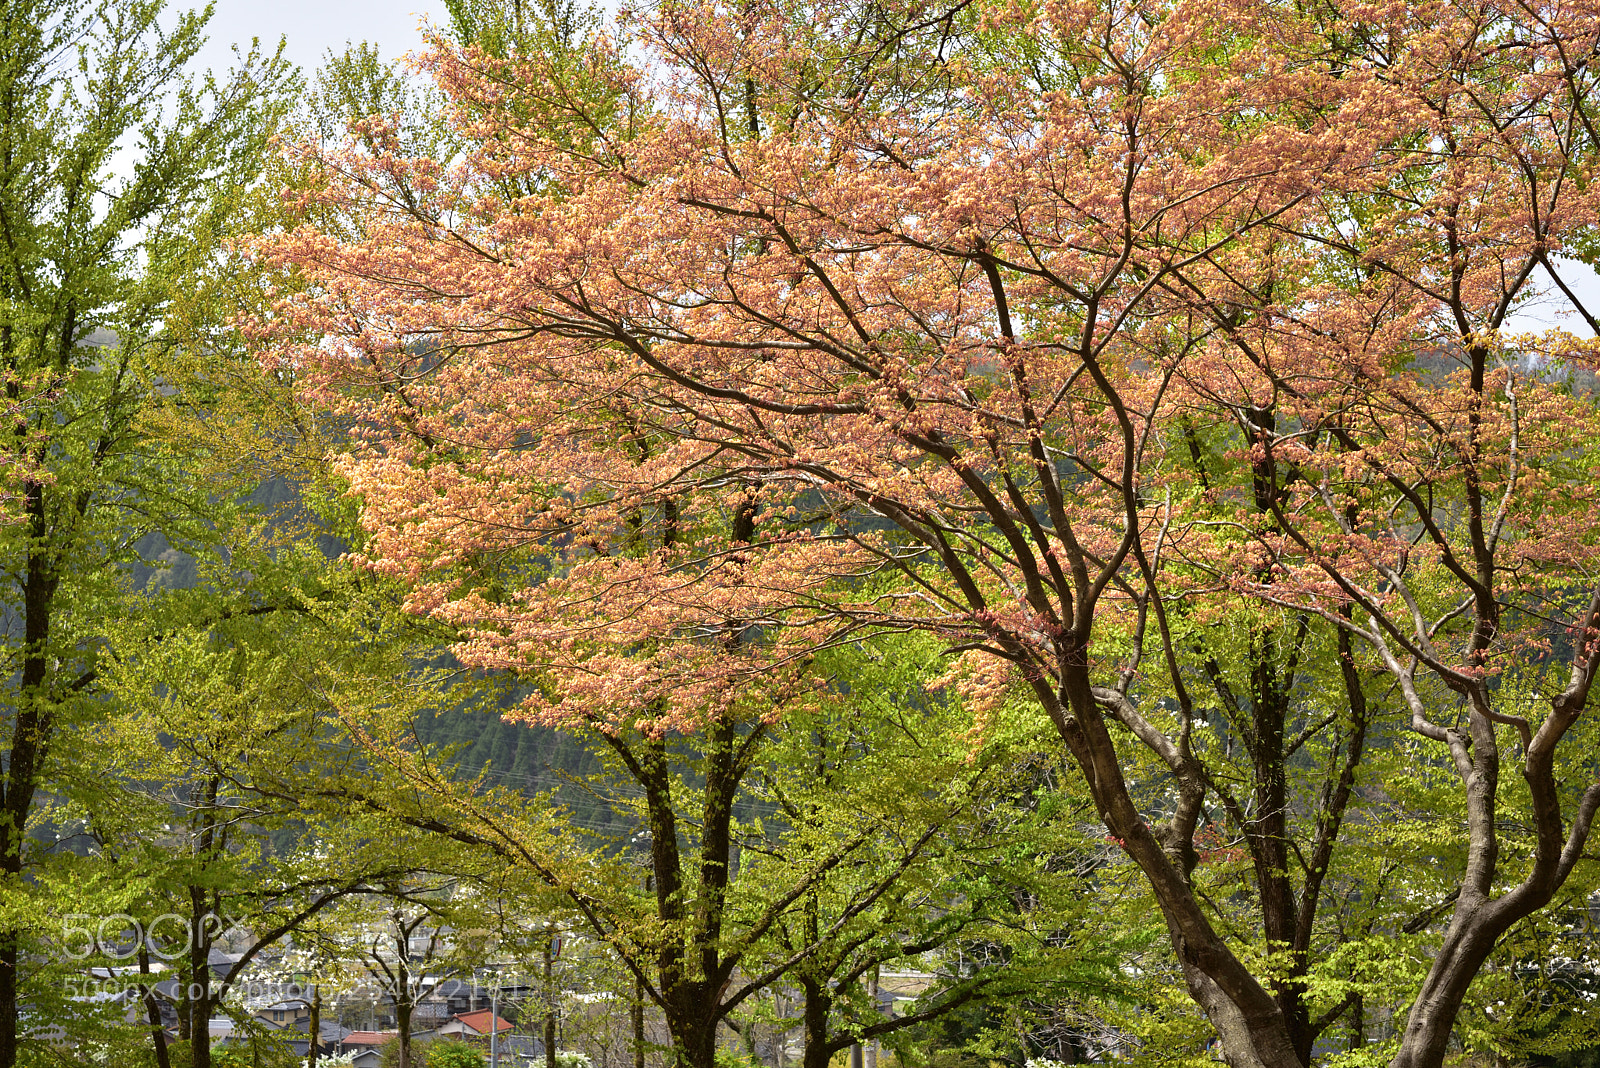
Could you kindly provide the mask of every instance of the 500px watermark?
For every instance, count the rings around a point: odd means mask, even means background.
[[[246,1001],[268,1001],[280,1006],[297,1004],[309,1006],[311,993],[307,986],[293,982],[251,980],[227,983],[214,978],[205,983],[174,980],[160,980],[158,976],[133,974],[130,967],[113,969],[94,968],[88,974],[64,977],[63,985],[68,997],[99,1000],[114,999],[133,1000],[142,999],[153,991],[166,1000],[199,1001],[203,995],[215,1003],[227,995]]]
[[[233,988],[215,981],[204,984],[193,982],[185,984],[170,982],[157,984],[154,977],[147,977],[147,981],[141,982],[134,978],[123,976],[86,975],[64,977],[63,990],[70,999],[139,1001],[156,989],[164,999],[198,1001],[204,995],[214,1002],[218,1001],[227,993],[235,992]]]
[[[237,928],[237,922],[220,914],[207,912],[197,920],[180,914],[168,913],[157,916],[147,922],[125,913],[114,913],[97,918],[88,914],[69,914],[63,917],[59,948],[64,957],[71,960],[84,960],[97,955],[114,960],[124,960],[137,956],[142,950],[163,962],[182,958],[198,945],[209,946]]]

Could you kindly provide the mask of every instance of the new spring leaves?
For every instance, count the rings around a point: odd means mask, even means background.
[[[408,582],[411,608],[461,627],[464,663],[525,672],[540,684],[522,714],[541,721],[684,731],[741,711],[770,717],[823,695],[808,669],[815,650],[876,630],[931,631],[962,657],[964,694],[980,703],[1020,688],[1048,712],[1084,774],[1094,805],[1159,900],[1189,987],[1237,1063],[1304,1064],[1325,1022],[1301,995],[1317,954],[1314,920],[1370,722],[1386,717],[1430,739],[1458,774],[1470,845],[1446,939],[1406,1024],[1396,1063],[1437,1064],[1468,983],[1508,927],[1548,901],[1581,854],[1600,791],[1567,775],[1595,667],[1594,406],[1580,388],[1593,348],[1563,332],[1513,340],[1499,333],[1511,311],[1595,239],[1593,72],[1600,4],[1426,3],[1308,7],[1212,0],[1193,3],[687,5],[669,2],[625,25],[632,41],[500,56],[438,42],[421,63],[448,98],[449,159],[409,155],[401,116],[372,116],[343,151],[302,150],[319,179],[305,195],[310,223],[261,246],[292,278],[268,323],[274,360],[360,429],[343,467],[363,505],[368,565]],[[1282,784],[1291,754],[1282,717],[1305,641],[1336,649],[1345,671],[1330,723],[1357,724],[1291,871]],[[1289,980],[1259,980],[1229,947],[1192,884],[1196,827],[1234,804],[1260,873],[1259,935],[1290,948]],[[1197,683],[1228,641],[1273,679],[1231,712],[1252,720],[1253,806],[1208,775]],[[1509,759],[1532,789],[1532,857],[1501,862],[1495,782]],[[1171,779],[1160,806],[1132,776],[1147,756]]]

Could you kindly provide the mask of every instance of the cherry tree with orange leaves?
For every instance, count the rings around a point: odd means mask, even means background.
[[[1583,854],[1600,790],[1567,745],[1600,662],[1593,554],[1593,404],[1554,383],[1555,367],[1591,361],[1591,348],[1561,333],[1509,340],[1506,317],[1564,264],[1558,255],[1600,221],[1591,188],[1596,4],[1423,3],[1295,7],[1246,0],[693,4],[668,0],[630,19],[628,47],[599,41],[586,63],[491,55],[439,41],[421,63],[445,94],[463,154],[448,160],[406,157],[381,115],[366,121],[359,150],[306,152],[328,180],[310,196],[354,224],[274,236],[261,255],[297,273],[262,329],[271,360],[361,431],[342,466],[363,506],[365,564],[407,583],[410,608],[458,626],[465,664],[529,674],[543,684],[519,715],[543,723],[690,733],[803,699],[814,653],[874,631],[936,633],[973,696],[1022,687],[1052,718],[1109,833],[1149,883],[1189,990],[1236,1066],[1299,1066],[1350,1004],[1311,1003],[1319,901],[1360,770],[1365,733],[1400,693],[1402,722],[1444,752],[1459,775],[1471,846],[1446,931],[1393,1052],[1395,1065],[1439,1066],[1469,983],[1510,926],[1546,904]],[[1343,730],[1304,848],[1290,837],[1288,708],[1305,685],[1301,645],[1320,633],[1335,651],[1345,691],[1308,731]],[[1196,885],[1197,837],[1234,828],[1257,871],[1255,927],[1244,937]],[[1241,629],[1253,690],[1242,701],[1184,630],[1196,613],[1235,610],[1244,598],[1277,621]],[[1496,785],[1503,759],[1514,759],[1534,794],[1532,857],[1503,857]],[[1198,740],[1208,730],[1202,678],[1250,740],[1244,796]],[[1537,667],[1561,685],[1508,706],[1507,666]],[[1290,963],[1271,976],[1250,962],[1282,949]],[[1132,778],[1147,757],[1165,768],[1158,785]]]

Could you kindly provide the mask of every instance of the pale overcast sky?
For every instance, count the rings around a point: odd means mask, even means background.
[[[1551,326],[1558,326],[1578,337],[1590,337],[1595,335],[1581,317],[1571,312],[1571,305],[1541,271],[1544,294],[1540,299],[1525,306],[1514,316],[1508,325],[1511,330],[1536,330]],[[1559,261],[1564,279],[1592,314],[1600,307],[1600,277],[1592,267],[1570,261]]]
[[[216,0],[214,15],[208,25],[210,40],[199,66],[222,70],[231,65],[230,44],[246,47],[252,37],[260,38],[264,47],[273,48],[280,36],[286,38],[288,57],[309,75],[321,62],[328,49],[342,51],[346,42],[365,40],[376,44],[387,58],[396,58],[420,46],[419,21],[424,15],[440,26],[445,22],[444,0]],[[171,10],[192,6],[175,0]]]

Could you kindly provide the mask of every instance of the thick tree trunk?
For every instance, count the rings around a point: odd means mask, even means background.
[[[398,991],[395,998],[397,1029],[397,1036],[396,1040],[399,1044],[399,1068],[412,1068],[411,1018],[412,1010],[408,993]]]
[[[706,1009],[704,1001],[692,995],[683,998],[666,1013],[673,1040],[673,1060],[677,1068],[715,1068],[716,1034],[717,1022]]]
[[[1531,877],[1518,888],[1490,902],[1479,888],[1471,887],[1459,897],[1442,944],[1408,1014],[1399,1049],[1390,1068],[1439,1068],[1443,1063],[1452,1030],[1470,986],[1499,941],[1512,925],[1547,904],[1560,882],[1550,878],[1541,885]]]
[[[804,997],[803,1008],[804,1041],[802,1068],[828,1068],[833,1051],[829,1044],[830,1037],[828,1023],[832,1005],[832,999],[826,985],[809,979],[801,979],[801,986]]]
[[[1502,910],[1473,905],[1463,908],[1458,900],[1458,907],[1434,962],[1408,1014],[1399,1049],[1391,1064],[1393,1068],[1436,1068],[1443,1063],[1453,1026],[1468,988],[1509,923],[1493,914]]]
[[[1279,1004],[1218,935],[1196,899],[1186,872],[1152,831],[1129,795],[1117,751],[1096,703],[1089,674],[1085,643],[1080,642],[1064,656],[1060,691],[1035,684],[1062,737],[1082,771],[1104,825],[1144,873],[1167,922],[1170,938],[1189,990],[1218,1033],[1226,1060],[1235,1068],[1306,1068]]]

